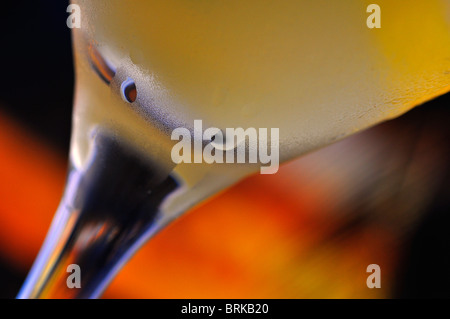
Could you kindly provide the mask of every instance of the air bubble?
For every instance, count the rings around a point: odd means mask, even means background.
[[[122,98],[127,102],[131,103],[135,101],[137,97],[137,91],[135,83],[132,79],[128,77],[121,85],[121,90]]]
[[[107,61],[93,44],[90,44],[88,48],[90,62],[93,69],[106,84],[110,84],[110,83],[116,72],[115,67]]]

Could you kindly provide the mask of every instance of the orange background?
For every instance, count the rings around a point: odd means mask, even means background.
[[[390,124],[362,133],[300,159],[283,165],[278,173],[271,176],[255,175],[242,181],[181,217],[147,244],[125,267],[104,294],[105,298],[381,298],[390,296],[395,282],[395,270],[402,242],[398,232],[405,224],[397,221],[397,225],[387,218],[389,211],[381,211],[382,205],[370,211],[365,207],[393,198],[375,198],[373,203],[354,198],[363,187],[369,188],[368,199],[372,197],[371,192],[384,192],[370,184],[371,175],[385,174],[388,169],[394,170],[390,180],[402,166],[402,149],[395,143],[397,150],[383,139],[385,132],[397,127]],[[62,193],[66,169],[66,159],[3,113],[0,118],[0,252],[13,265],[25,273],[30,266],[43,240]],[[380,264],[382,271],[382,289],[368,289],[366,285],[366,266],[373,263]]]

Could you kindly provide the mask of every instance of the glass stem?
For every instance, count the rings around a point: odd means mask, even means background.
[[[98,298],[117,272],[145,241],[163,227],[164,223],[160,208],[161,204],[166,197],[177,189],[178,185],[175,179],[131,149],[126,143],[122,143],[106,134],[96,134],[92,159],[84,171],[72,167],[69,173],[64,195],[40,252],[17,298]]]

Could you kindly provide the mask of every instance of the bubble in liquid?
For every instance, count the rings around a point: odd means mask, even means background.
[[[132,79],[128,77],[121,85],[121,90],[122,98],[127,102],[131,103],[135,101],[137,97],[137,91],[135,83]]]
[[[109,84],[114,76],[116,72],[115,67],[108,62],[93,44],[90,44],[88,48],[89,58],[91,65],[94,70],[105,83]]]

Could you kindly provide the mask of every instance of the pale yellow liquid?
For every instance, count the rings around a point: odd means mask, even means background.
[[[384,120],[400,115],[412,107],[450,90],[450,0],[418,0],[412,1],[380,0],[376,2],[381,8],[381,29],[368,29],[366,8],[372,1],[351,0],[277,1],[255,0],[223,1],[177,0],[141,1],[110,0],[72,1],[81,7],[81,30],[74,29],[77,83],[73,138],[71,156],[76,166],[83,167],[89,159],[90,138],[97,127],[107,128],[162,165],[168,171],[173,169],[203,197],[216,191],[255,169],[234,165],[183,164],[176,167],[170,160],[170,150],[174,143],[170,138],[170,129],[179,126],[192,127],[194,119],[202,119],[205,127],[280,128],[280,155],[284,161],[339,139]],[[104,57],[117,67],[117,80],[109,86],[102,82],[89,65],[86,52],[88,43],[94,43]],[[136,82],[138,99],[132,106],[122,99],[116,88],[120,81],[129,76]],[[198,198],[188,194],[194,203]]]

